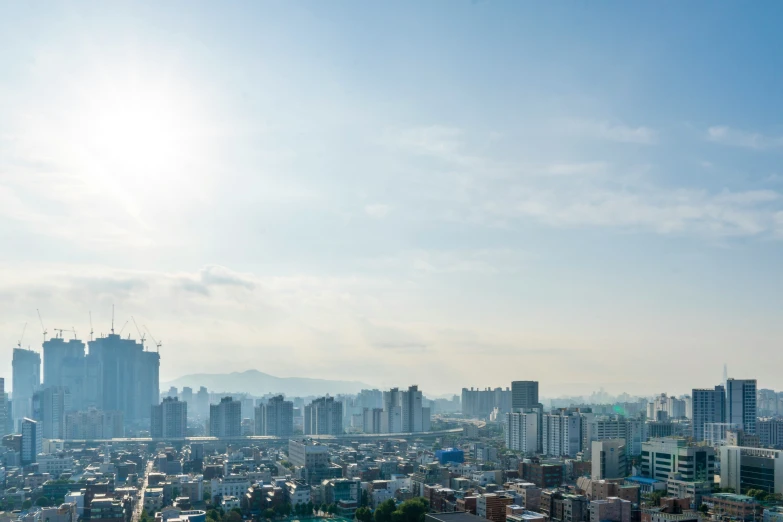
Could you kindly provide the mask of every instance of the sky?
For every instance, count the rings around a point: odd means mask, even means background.
[[[0,375],[10,378],[13,346],[40,348],[42,333],[37,309],[47,330],[75,328],[80,339],[89,337],[91,311],[95,336],[109,331],[115,306],[115,329],[139,338],[132,316],[161,342],[161,381],[197,372],[263,371],[274,375],[357,380],[379,387],[417,385],[430,394],[456,393],[463,387],[508,386],[512,380],[539,379],[542,396],[583,395],[602,387],[613,393],[679,393],[720,383],[724,362],[733,378],[757,378],[760,387],[783,389],[783,73],[783,5],[778,2],[642,2],[559,3],[446,0],[426,2],[11,2],[0,7]]]

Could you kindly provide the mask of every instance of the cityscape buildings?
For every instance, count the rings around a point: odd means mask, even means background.
[[[41,383],[41,358],[39,353],[34,351],[21,348],[13,348],[12,368],[13,374],[13,388],[12,393],[13,407],[12,407],[14,419],[17,420],[32,416],[32,401],[33,395],[39,387]]]
[[[213,437],[238,437],[242,436],[241,427],[242,420],[241,409],[241,403],[231,397],[223,397],[218,404],[212,404],[209,408],[210,413],[209,418],[209,435]]]
[[[726,386],[725,420],[730,423],[737,424],[739,428],[750,434],[756,434],[757,404],[757,384],[755,379],[749,379],[743,380],[728,378]]]
[[[151,407],[151,419],[150,436],[153,438],[160,438],[183,439],[187,434],[187,403],[178,399],[177,397],[165,397],[159,405],[155,405]]]
[[[270,398],[267,402],[256,407],[255,416],[255,435],[283,437],[291,437],[293,434],[293,402],[284,400],[284,396],[281,395]]]

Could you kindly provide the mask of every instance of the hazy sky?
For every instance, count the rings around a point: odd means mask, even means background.
[[[0,374],[10,378],[11,349],[29,321],[23,345],[40,348],[39,307],[47,329],[74,327],[86,339],[92,310],[96,333],[109,331],[112,302],[116,305],[118,331],[132,314],[162,342],[162,381],[193,372],[221,372],[255,368],[275,375],[355,379],[381,386],[418,384],[430,394],[457,391],[463,386],[507,386],[512,379],[539,379],[543,396],[588,393],[602,385],[611,392],[678,392],[719,383],[724,361],[735,378],[759,378],[759,386],[783,389],[783,43],[781,2],[294,2],[4,2],[0,9]]]

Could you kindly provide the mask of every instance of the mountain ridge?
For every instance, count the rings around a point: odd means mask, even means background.
[[[173,386],[179,389],[186,386],[192,387],[195,393],[200,386],[204,386],[211,392],[238,393],[247,393],[251,395],[261,396],[270,393],[279,393],[289,396],[299,396],[349,394],[358,393],[361,389],[374,388],[370,385],[357,381],[350,381],[297,377],[279,377],[268,374],[255,369],[251,369],[241,372],[219,373],[204,373],[188,374],[161,384],[161,390],[164,391]]]

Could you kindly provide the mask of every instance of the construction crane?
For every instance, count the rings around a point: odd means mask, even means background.
[[[145,336],[141,331],[136,321],[135,320],[134,316],[130,316],[136,328],[139,335],[140,341],[142,345],[143,349],[144,348]]]
[[[24,337],[26,331],[27,323],[25,323],[23,329],[22,333],[19,340],[17,344],[18,348],[22,349],[22,344]]]
[[[114,334],[114,320],[115,312],[114,303],[112,306],[112,313],[111,330],[111,334]]]
[[[46,330],[42,321],[41,315],[39,309],[37,309],[37,311],[42,330],[43,340],[45,343],[48,332],[47,330]]]
[[[63,337],[63,332],[65,331],[69,331],[66,329],[58,328],[54,328],[53,331],[57,333],[56,336],[56,338],[62,339]]]
[[[157,353],[159,353],[160,347],[162,346],[162,342],[158,342],[154,337],[149,330],[145,325],[144,327],[150,338],[151,338],[157,349]]]
[[[92,320],[91,311],[89,311],[90,329],[90,341],[93,341],[93,335],[94,333]]]
[[[72,326],[72,332],[74,337],[72,338],[75,340],[77,340],[77,333],[75,329],[76,328]]]
[[[127,319],[123,326],[118,335],[121,336],[126,326],[127,326],[129,322]],[[114,330],[112,327],[112,332],[113,334]]]

